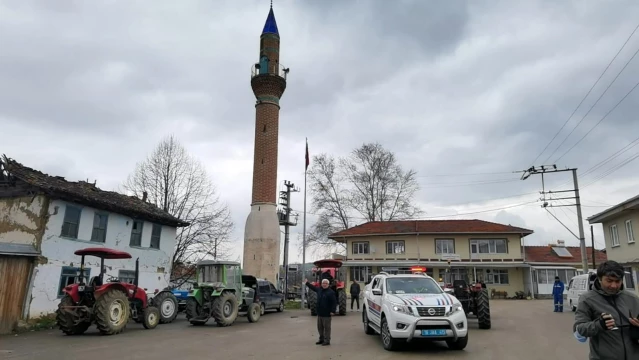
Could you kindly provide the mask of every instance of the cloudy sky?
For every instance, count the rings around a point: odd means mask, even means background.
[[[396,153],[404,167],[417,170],[421,187],[418,198],[426,217],[482,219],[526,227],[537,232],[526,243],[543,244],[561,239],[574,246],[579,242],[536,202],[541,188],[540,175],[521,182],[515,171],[542,164],[579,168],[584,218],[639,193],[634,175],[639,169],[639,161],[627,162],[639,153],[639,120],[639,89],[632,93],[601,121],[639,81],[639,55],[619,73],[639,48],[639,31],[632,37],[571,119],[572,113],[637,26],[639,1],[404,1],[360,0],[292,1],[276,0],[274,6],[281,37],[281,63],[291,69],[280,116],[279,181],[288,180],[303,188],[304,140],[308,136],[311,155],[325,152],[341,157],[363,143],[377,141]],[[235,237],[239,246],[250,207],[255,100],[250,87],[251,66],[258,60],[259,38],[270,5],[268,0],[98,1],[56,1],[0,0],[0,151],[30,167],[75,180],[96,179],[99,187],[114,190],[163,137],[172,133],[205,164],[223,200],[230,205],[236,225]],[[576,233],[578,228],[574,207],[558,207],[550,210]],[[545,177],[547,189],[558,190],[571,186],[569,172]],[[292,234],[291,259],[298,259],[297,240],[302,221]],[[296,193],[293,204],[298,211],[303,209],[302,193]],[[604,246],[600,225],[594,228],[597,246]],[[317,216],[308,213],[309,227]]]

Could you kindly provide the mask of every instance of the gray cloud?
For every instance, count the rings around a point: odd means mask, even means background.
[[[430,216],[475,213],[467,217],[514,223],[536,230],[530,240],[541,243],[561,238],[571,241],[565,229],[535,204],[489,212],[483,211],[536,200],[542,182],[538,176],[522,181],[508,171],[526,169],[564,122],[634,27],[639,3],[630,0],[604,3],[593,1],[565,2],[459,1],[355,1],[275,2],[275,11],[282,39],[281,62],[291,70],[281,109],[279,180],[290,180],[303,187],[304,138],[308,136],[311,155],[323,152],[344,155],[363,142],[378,141],[395,152],[404,166],[417,169],[422,187],[418,200]],[[255,101],[250,88],[250,68],[257,60],[260,35],[268,9],[266,1],[155,1],[152,8],[145,1],[98,3],[1,0],[0,5],[0,127],[3,133],[2,151],[31,166],[72,179],[97,179],[101,187],[113,190],[166,133],[174,133],[206,165],[223,198],[230,203],[237,226],[236,239],[241,239],[250,201]],[[558,164],[586,171],[637,137],[638,132],[636,91]],[[585,217],[636,193],[635,177],[638,161],[583,189]],[[590,129],[639,79],[639,59],[633,61],[596,107],[549,161],[556,159]],[[574,117],[537,163],[544,161],[579,120],[639,45],[637,33]],[[639,146],[580,180],[585,186],[616,164],[639,151]],[[545,178],[552,189],[572,180],[567,174]],[[552,210],[576,230],[570,210]],[[296,193],[293,204],[301,212],[302,194]]]

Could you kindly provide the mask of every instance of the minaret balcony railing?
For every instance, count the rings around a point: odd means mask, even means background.
[[[251,71],[251,78],[262,75],[263,76],[277,76],[283,78],[285,81],[287,78],[287,74],[289,73],[289,69],[280,64],[267,65],[270,69],[262,69],[260,64],[257,63],[252,66]]]

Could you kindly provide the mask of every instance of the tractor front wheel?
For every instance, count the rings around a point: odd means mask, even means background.
[[[160,323],[161,319],[161,313],[157,307],[149,306],[143,310],[143,326],[147,329],[153,329]]]
[[[129,301],[125,293],[117,289],[110,289],[97,299],[94,307],[95,311],[96,323],[98,330],[104,335],[114,335],[122,332],[126,326],[130,316],[130,308]]]
[[[338,299],[339,311],[339,315],[346,315],[347,309],[347,296],[344,290],[342,289],[343,290],[338,290]]]
[[[478,325],[480,329],[490,329],[491,327],[490,309],[489,302],[489,297],[487,289],[483,289],[477,293],[475,297],[475,312],[478,318]]]
[[[65,306],[74,306],[75,304],[73,300],[69,295],[65,295],[61,300],[58,306],[58,310],[56,312],[56,321],[61,331],[67,335],[78,335],[82,334],[90,327],[91,323],[89,318],[81,319],[83,321],[74,322],[75,313],[71,312],[62,308]]]
[[[312,317],[317,315],[317,293],[314,291],[309,291],[308,296],[308,302]]]
[[[261,307],[260,305],[256,303],[252,303],[248,308],[247,319],[248,317],[249,322],[254,323],[258,321],[261,315]]]
[[[178,312],[178,302],[176,297],[172,293],[167,291],[163,291],[157,295],[153,298],[153,305],[160,309],[160,323],[163,324],[171,323],[177,316]]]
[[[231,292],[227,291],[222,293],[219,297],[214,300],[213,305],[213,316],[218,326],[229,326],[233,324],[237,317],[238,313],[238,305],[236,296]]]

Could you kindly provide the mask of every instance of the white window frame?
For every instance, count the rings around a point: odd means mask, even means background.
[[[357,241],[352,243],[352,248],[351,250],[353,255],[371,254],[370,253],[370,242],[366,241]]]
[[[486,254],[508,254],[508,248],[507,239],[471,239],[470,244],[471,244],[470,249],[471,247],[471,254],[479,254],[477,255]],[[503,241],[505,248],[505,252],[497,252],[497,241]],[[489,243],[488,244],[488,252],[480,252],[481,244],[485,242]],[[472,244],[475,243],[477,252],[473,252]]]
[[[625,226],[627,238],[627,242],[630,243],[635,243],[634,230],[633,232],[632,221],[630,220],[626,220],[625,222]]]
[[[392,255],[405,254],[406,252],[406,248],[405,241],[403,240],[390,240],[385,242],[386,250],[386,254],[388,255]],[[391,252],[387,251],[389,250],[389,246],[391,246]]]
[[[615,223],[614,225],[610,225],[609,229],[610,233],[612,247],[616,247],[620,246],[620,244],[618,234],[617,226]]]
[[[370,266],[354,266],[352,267],[351,268],[351,281],[355,280],[355,281],[363,283],[367,282],[368,278],[372,272],[372,267]]]
[[[435,250],[436,254],[455,254],[455,243],[454,239],[435,239]],[[442,244],[441,249],[438,248],[438,244]]]
[[[509,273],[508,269],[490,269],[490,273],[486,273],[486,284],[499,285],[509,285]],[[505,278],[506,282],[501,282],[502,276],[504,276],[505,274]],[[498,282],[495,282],[495,278],[499,279]]]

